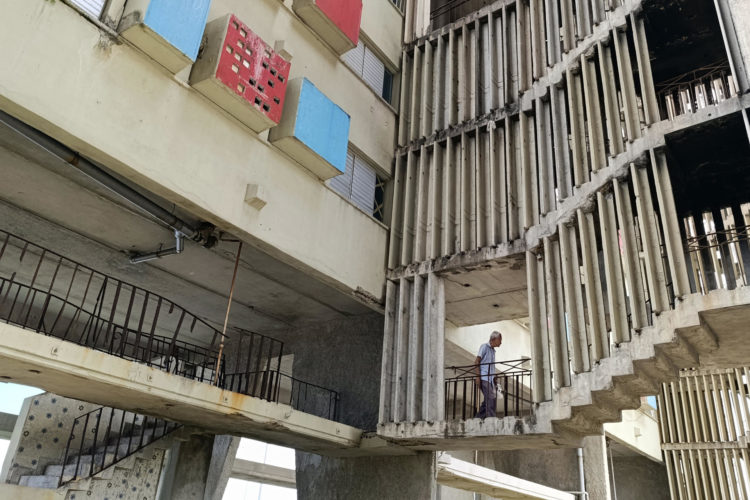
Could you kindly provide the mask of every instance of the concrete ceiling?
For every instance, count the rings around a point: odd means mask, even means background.
[[[209,250],[187,241],[184,254],[133,266],[128,261],[129,252],[146,252],[174,246],[174,239],[171,231],[142,211],[10,130],[0,125],[0,228],[128,282],[135,283],[172,300],[215,325],[222,324],[238,243],[224,242]],[[264,332],[373,312],[360,302],[246,243],[243,250],[229,326],[246,330]],[[149,196],[187,221],[194,223],[189,214],[163,200]]]
[[[504,262],[495,263],[479,269],[458,273],[445,274],[446,318],[457,326],[466,326],[489,323],[504,320],[523,318],[528,316],[528,300],[525,264],[519,260],[512,259]]]

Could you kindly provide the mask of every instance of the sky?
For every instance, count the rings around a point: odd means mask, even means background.
[[[8,413],[18,415],[20,412],[24,399],[44,392],[43,390],[33,387],[10,383],[0,383],[0,412]]]

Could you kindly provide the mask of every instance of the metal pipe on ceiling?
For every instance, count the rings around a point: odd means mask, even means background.
[[[111,191],[135,205],[172,229],[190,239],[199,242],[204,241],[204,234],[200,231],[113,176],[100,167],[56,140],[0,110],[0,122],[10,129],[29,140],[64,162],[75,168]]]

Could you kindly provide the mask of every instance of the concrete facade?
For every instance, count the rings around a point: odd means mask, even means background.
[[[232,470],[240,435],[296,449],[296,474],[244,464],[242,477],[296,486],[299,498],[465,498],[470,494],[569,499],[584,487],[590,498],[660,498],[667,473],[673,498],[696,498],[705,449],[691,452],[699,424],[684,370],[707,369],[738,390],[728,416],[748,416],[740,367],[750,356],[744,332],[750,318],[750,178],[744,174],[750,161],[750,14],[739,0],[471,0],[231,0],[195,1],[176,15],[177,1],[114,0],[97,17],[76,7],[78,1],[0,0],[0,289],[0,377],[81,400],[80,413],[103,404],[196,428],[157,454],[130,456],[130,470],[161,476],[136,492],[148,498],[220,499]],[[63,439],[42,423],[57,396],[45,396],[41,415],[28,406],[15,423],[3,478],[17,484],[22,476],[42,476],[58,457],[47,457],[42,439]],[[506,334],[497,361],[519,361],[503,368],[503,411],[498,417],[475,418],[482,397],[472,372],[477,349],[494,328]],[[352,171],[348,196],[324,182],[344,170],[348,153],[368,168]],[[714,454],[722,463],[747,464],[747,449],[732,446]],[[640,411],[643,398],[661,391],[662,421]],[[376,206],[360,208],[352,200],[365,183]],[[341,57],[349,49],[362,51],[362,68],[351,67]],[[742,481],[722,483],[719,491],[750,492]],[[739,443],[746,436],[729,425],[720,436]],[[103,491],[95,478],[80,478],[93,496]],[[75,411],[67,413],[59,429],[69,429]]]

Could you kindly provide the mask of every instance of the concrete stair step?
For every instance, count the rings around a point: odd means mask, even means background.
[[[35,488],[52,489],[56,489],[58,486],[59,476],[49,475],[27,475],[25,476],[21,476],[19,480],[19,486],[23,486]]]

